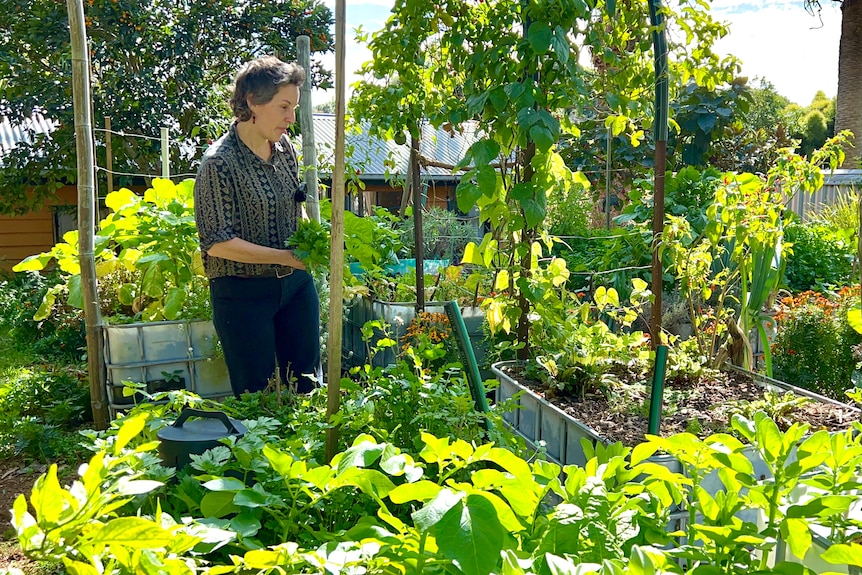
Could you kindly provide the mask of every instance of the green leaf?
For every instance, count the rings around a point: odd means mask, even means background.
[[[717,118],[711,113],[705,113],[703,114],[699,114],[697,118],[697,122],[698,126],[704,133],[709,134],[715,126],[717,122]]]
[[[496,569],[507,531],[502,527],[493,505],[484,497],[477,495],[469,495],[450,508],[433,529],[440,552],[455,563],[465,575],[487,575]]]
[[[274,470],[280,475],[285,478],[290,477],[292,466],[296,460],[288,454],[277,450],[267,444],[263,449],[263,454],[267,459]]]
[[[822,554],[821,558],[830,563],[842,565],[852,565],[858,567],[862,567],[862,544],[854,543],[849,544],[841,544],[833,545]]]
[[[531,127],[539,120],[539,114],[534,108],[530,107],[520,108],[517,114],[518,123],[525,132],[528,132]]]
[[[252,537],[257,534],[261,527],[260,521],[252,513],[242,513],[230,520],[230,529],[235,532],[240,536],[244,538]]]
[[[64,568],[69,575],[102,575],[96,568],[89,564],[73,560],[66,556],[62,558]]]
[[[32,489],[30,501],[39,519],[40,523],[52,525],[57,523],[63,510],[65,501],[64,492],[58,481],[56,464],[52,464],[49,468],[48,471],[37,479]]]
[[[473,159],[473,163],[476,168],[489,164],[495,160],[500,155],[500,146],[495,141],[486,139],[475,142],[470,149]]]
[[[532,197],[535,189],[535,184],[532,182],[519,182],[513,186],[509,192],[509,197],[514,200],[521,201]]]
[[[119,427],[113,449],[114,455],[117,457],[133,438],[139,435],[144,428],[149,417],[147,413],[143,412],[131,416],[127,416],[119,420]]]
[[[494,197],[497,189],[498,180],[497,175],[497,171],[489,165],[486,165],[479,168],[476,174],[476,180],[479,188],[484,196],[490,197]]]
[[[510,82],[504,89],[509,98],[513,100],[517,100],[524,93],[526,89],[525,85],[519,82]]]
[[[211,491],[219,492],[222,491],[230,491],[235,492],[240,491],[246,488],[246,485],[241,481],[239,479],[227,477],[223,477],[204,482],[203,487]]]
[[[856,306],[848,310],[847,315],[847,320],[850,326],[858,333],[862,333],[862,308],[861,310],[858,303]]]
[[[551,575],[577,575],[579,566],[580,567],[584,565],[582,563],[577,565],[570,560],[551,553],[546,553],[544,557]],[[601,566],[595,564],[595,572],[600,572]]]
[[[804,558],[812,543],[812,537],[808,523],[805,519],[799,518],[786,518],[781,522],[780,531],[792,553],[797,557]]]
[[[253,508],[266,506],[269,502],[269,498],[265,494],[253,489],[244,489],[235,494],[233,500],[234,504],[243,507]]]
[[[168,291],[165,300],[164,309],[163,313],[165,318],[169,320],[175,320],[180,317],[186,298],[186,292],[183,288],[175,287],[168,288]]]
[[[432,529],[443,517],[448,512],[462,500],[465,494],[462,492],[454,492],[447,488],[442,488],[434,498],[421,508],[412,514],[414,524],[420,532],[426,532]]]
[[[498,113],[503,113],[506,109],[507,105],[509,101],[505,92],[505,88],[498,86],[490,91],[489,98],[491,103]]]
[[[219,518],[230,514],[239,512],[240,508],[233,503],[234,493],[229,491],[215,491],[205,494],[201,501],[200,507],[203,517],[212,517]]]
[[[174,538],[173,534],[152,521],[139,517],[131,516],[129,517],[122,517],[111,520],[90,536],[91,541],[95,544],[110,545],[114,544],[139,549],[148,549],[168,547]]]
[[[11,268],[15,272],[30,271],[40,271],[44,269],[51,260],[54,257],[48,253],[41,253],[41,254],[29,256]]]
[[[362,492],[377,499],[381,499],[389,494],[395,486],[394,484],[386,475],[375,469],[350,468],[344,473],[338,476],[336,482],[338,486],[351,486],[359,488]]]
[[[533,22],[529,24],[528,36],[528,40],[535,53],[540,55],[545,53],[550,48],[553,34],[552,30],[548,25],[543,22]]]
[[[461,261],[462,264],[470,264],[484,266],[484,261],[481,250],[479,248],[474,242],[469,242],[464,249],[464,254]]]
[[[368,467],[378,460],[386,447],[385,445],[366,440],[358,442],[344,452],[343,456],[339,460],[336,469],[339,474],[346,472],[348,469],[356,467]]]
[[[56,295],[52,290],[48,290],[45,295],[42,302],[33,317],[33,320],[40,321],[45,319],[50,316],[51,311],[56,300]]]
[[[165,290],[166,281],[158,265],[150,265],[145,267],[141,282],[143,294],[155,298],[160,298]]]
[[[83,295],[80,275],[74,275],[69,278],[67,285],[69,292],[67,302],[69,305],[77,309],[83,309]]]
[[[425,480],[421,480],[414,483],[406,483],[398,486],[389,492],[388,497],[395,504],[403,504],[412,501],[428,501],[437,495],[442,488],[437,484],[431,481]]]
[[[526,461],[509,450],[500,448],[492,448],[482,459],[485,461],[493,462],[522,482],[532,483],[533,480],[530,468]]]
[[[539,151],[546,152],[554,145],[556,141],[550,129],[543,125],[536,124],[531,127],[529,131],[530,138],[535,142]]]
[[[544,220],[547,214],[546,204],[543,200],[545,196],[541,196],[536,198],[529,198],[521,201],[520,204],[524,214],[527,226],[534,228],[539,226]]]
[[[466,179],[462,179],[456,189],[456,194],[458,209],[465,213],[469,212],[483,195],[481,188],[472,182]]]
[[[571,49],[568,40],[566,31],[559,25],[555,27],[552,42],[553,49],[557,57],[561,64],[566,65],[569,59]]]
[[[122,305],[129,306],[133,305],[136,295],[136,285],[132,283],[124,283],[118,288],[117,292],[118,300]]]
[[[148,493],[164,485],[164,483],[160,481],[148,480],[127,480],[126,478],[122,478],[118,481],[117,488],[117,493],[123,496],[138,495]]]
[[[619,307],[620,303],[618,292],[614,287],[606,288],[603,286],[599,286],[594,293],[594,300],[597,306],[602,309],[608,306],[615,307]]]

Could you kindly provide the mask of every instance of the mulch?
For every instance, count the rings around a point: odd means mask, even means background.
[[[765,389],[748,374],[734,371],[720,371],[695,379],[669,380],[665,382],[663,413],[660,426],[660,435],[665,437],[682,432],[690,432],[703,439],[716,432],[728,432],[733,413],[753,414],[752,407],[760,407],[772,415],[781,429],[786,430],[793,422],[808,423],[813,430],[823,429],[834,431],[847,429],[853,421],[859,421],[861,412],[852,406],[835,403],[826,403],[785,396],[782,392],[770,400],[764,399]],[[648,429],[650,381],[619,382],[606,386],[603,392],[584,393],[584,397],[573,397],[551,392],[541,382],[527,378],[521,366],[507,366],[505,370],[508,375],[557,407],[594,430],[602,439],[630,446],[643,442]]]

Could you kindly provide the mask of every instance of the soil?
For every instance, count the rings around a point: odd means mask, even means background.
[[[729,423],[734,413],[751,416],[758,408],[766,411],[784,431],[794,422],[807,423],[815,430],[837,431],[847,429],[853,421],[859,421],[861,412],[856,408],[838,403],[824,403],[781,394],[765,400],[765,389],[748,374],[732,371],[722,371],[694,379],[669,380],[665,382],[663,413],[660,425],[660,435],[665,437],[682,432],[690,432],[703,439],[716,432],[727,432],[730,427]],[[642,383],[616,382],[605,387],[604,393],[585,393],[583,397],[572,397],[552,392],[541,382],[527,377],[522,366],[505,366],[503,372],[592,429],[605,440],[631,446],[643,442],[648,426],[650,385]]]
[[[23,493],[29,498],[32,487],[37,478],[48,469],[48,464],[28,464],[20,458],[0,459],[0,574],[5,570],[18,569],[27,574],[58,572],[53,568],[27,559],[20,550],[11,521],[12,516],[11,511],[15,500],[19,494]],[[64,467],[57,470],[60,476],[68,476],[72,471]]]

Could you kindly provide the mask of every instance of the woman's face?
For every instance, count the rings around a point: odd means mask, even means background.
[[[299,87],[293,84],[289,84],[281,87],[269,103],[263,104],[248,104],[254,116],[254,125],[269,141],[275,142],[288,130],[289,126],[296,122],[296,114],[295,110],[299,103],[300,93]]]

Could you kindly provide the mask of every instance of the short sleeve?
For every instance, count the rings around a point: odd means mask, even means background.
[[[236,199],[229,171],[224,161],[217,157],[210,157],[204,159],[198,171],[195,184],[195,216],[202,251],[206,251],[214,245],[237,237],[235,226],[237,215]]]

